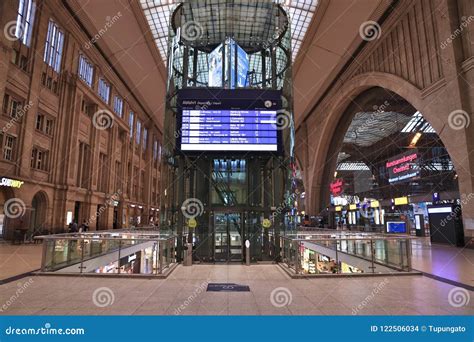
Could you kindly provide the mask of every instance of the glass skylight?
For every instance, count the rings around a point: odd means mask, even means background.
[[[421,132],[426,133],[436,133],[435,131],[429,123],[423,118],[422,114],[418,111],[412,116],[412,117],[405,127],[402,130],[403,133]]]
[[[183,1],[173,0],[140,0],[143,9],[152,33],[163,60],[166,61],[167,57],[168,30],[171,11],[174,5]],[[319,0],[275,0],[275,2],[281,4],[290,16],[292,36],[293,59],[297,56],[303,40],[317,6]],[[252,2],[257,0],[248,0]]]
[[[342,162],[344,163],[339,163],[337,166],[337,171],[357,171],[370,170],[370,169],[365,163],[359,162]]]

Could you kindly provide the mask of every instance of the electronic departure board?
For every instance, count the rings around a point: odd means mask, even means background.
[[[277,151],[277,147],[276,111],[260,110],[182,110],[181,145],[181,150],[224,151]]]
[[[191,100],[187,97],[180,96],[180,146],[182,151],[251,151],[274,152],[279,151],[279,138],[280,132],[277,125],[277,116],[281,101],[278,94],[267,94],[263,97],[255,96],[261,94],[250,91],[226,90],[220,92],[217,96],[211,99],[204,99],[200,98]],[[199,92],[192,95],[198,96]]]

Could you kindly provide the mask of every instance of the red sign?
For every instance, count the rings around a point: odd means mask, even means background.
[[[388,171],[389,179],[389,183],[394,183],[402,181],[407,181],[420,175],[418,164],[419,155],[417,150],[412,150],[399,155],[386,162],[386,167]]]
[[[342,178],[337,178],[339,179],[335,179],[331,184],[330,182],[330,191],[333,196],[337,196],[340,195],[343,191],[344,183]]]

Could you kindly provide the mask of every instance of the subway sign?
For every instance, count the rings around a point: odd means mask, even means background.
[[[417,150],[410,150],[410,151],[400,154],[390,159],[386,163],[386,167],[388,171],[389,183],[396,183],[410,180],[416,178],[420,176],[420,172],[419,163],[420,156]]]
[[[23,181],[2,177],[0,180],[0,186],[10,187],[15,188],[20,188],[24,183]]]

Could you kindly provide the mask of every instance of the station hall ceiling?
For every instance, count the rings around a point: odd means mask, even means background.
[[[170,20],[170,16],[175,6],[182,1],[172,0],[140,0],[141,5],[162,58],[165,62],[167,59],[167,53],[168,31]],[[318,0],[275,0],[274,2],[282,5],[289,15],[291,24],[292,41],[293,51],[293,60],[297,55],[318,4]],[[250,4],[257,6],[263,2],[268,2],[268,0],[248,0]],[[204,7],[206,3],[216,2],[216,0],[203,0]]]

